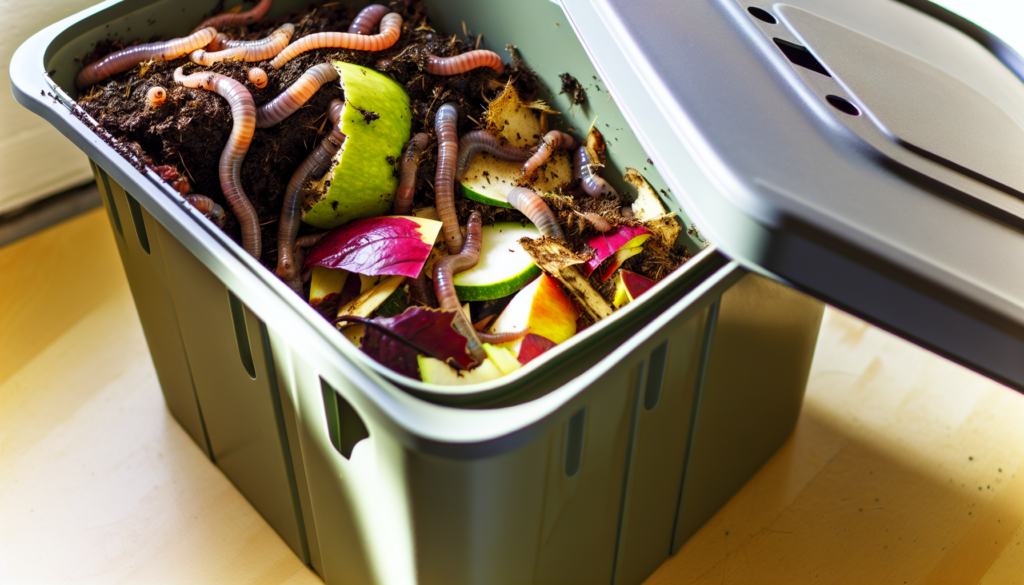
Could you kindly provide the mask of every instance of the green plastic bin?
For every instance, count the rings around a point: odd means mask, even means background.
[[[17,98],[76,142],[91,159],[169,409],[186,430],[290,546],[330,584],[499,584],[640,583],[720,508],[790,435],[798,416],[823,310],[821,302],[740,266],[711,247],[688,241],[697,256],[644,297],[514,374],[461,395],[399,377],[358,352],[323,319],[151,173],[137,171],[91,130],[88,119],[69,108],[78,58],[102,37],[173,36],[187,32],[215,3],[110,1],[45,29],[21,46],[10,68]],[[550,89],[558,89],[558,74],[568,71],[593,89],[585,106],[571,109],[564,95],[543,96],[576,128],[586,128],[596,114],[613,153],[606,177],[620,175],[625,165],[638,166],[657,189],[665,187],[601,80],[559,5],[546,0],[512,3],[437,0],[431,14],[439,31],[461,31],[463,21],[494,50],[513,44]],[[296,9],[302,2],[278,1],[270,15]],[[676,199],[665,201],[686,219]]]

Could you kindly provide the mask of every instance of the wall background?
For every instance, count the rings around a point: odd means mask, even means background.
[[[46,26],[97,3],[97,0],[0,0],[0,20],[5,26],[5,34],[0,36],[0,63],[4,69],[0,81],[0,215],[46,196],[89,181],[92,177],[87,158],[66,139],[46,123],[17,104],[12,96],[7,68],[14,51],[25,39]],[[1024,54],[1024,3],[1020,0],[934,0],[940,4],[970,19],[999,36]]]

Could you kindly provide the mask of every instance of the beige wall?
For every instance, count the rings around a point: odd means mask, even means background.
[[[97,0],[0,0],[0,21],[4,24],[5,32],[0,38],[0,63],[2,67],[2,78],[0,82],[0,213],[14,209],[39,198],[88,181],[92,177],[87,158],[75,146],[47,123],[18,104],[11,93],[8,67],[14,52],[23,41],[46,26],[97,3]]]

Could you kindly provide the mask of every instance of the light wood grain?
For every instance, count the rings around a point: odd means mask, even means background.
[[[320,583],[190,440],[166,411],[103,210],[98,210],[0,250],[0,583]],[[1012,584],[1024,581],[1024,397],[835,310],[827,311],[804,408],[795,436],[681,551],[648,580],[648,585],[813,583]]]

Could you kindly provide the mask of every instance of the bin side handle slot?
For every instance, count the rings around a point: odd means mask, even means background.
[[[369,432],[361,418],[349,402],[342,397],[327,381],[320,377],[320,381],[330,442],[334,447],[346,460],[350,459],[354,447],[362,440],[369,438]]]
[[[228,292],[229,303],[239,356],[242,364],[251,379],[256,379],[256,375],[252,352],[247,332],[244,307],[240,300],[229,289]]]
[[[570,418],[566,426],[565,453],[565,465],[564,467],[566,476],[571,477],[577,474],[580,470],[582,465],[583,453],[585,438],[586,416],[586,409],[585,407]]]
[[[650,355],[648,369],[646,384],[644,395],[644,404],[645,410],[649,411],[655,408],[659,403],[662,392],[666,367],[668,346],[668,340],[655,349]]]
[[[140,245],[147,255],[150,254],[150,246],[148,236],[145,225],[141,207],[137,200],[132,196],[126,192],[126,196],[133,222]]]
[[[114,226],[117,232],[123,240],[124,234],[118,211],[114,200],[113,195],[107,174],[90,159],[90,162],[93,167],[95,173],[99,178],[102,184],[103,194],[106,198]]]

